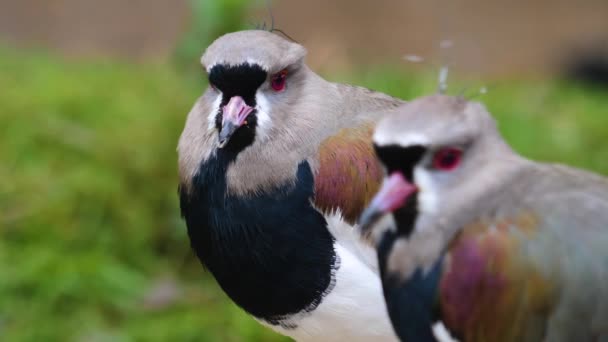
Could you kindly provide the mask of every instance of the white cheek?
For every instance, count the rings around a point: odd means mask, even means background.
[[[438,206],[437,186],[435,181],[432,176],[428,170],[420,167],[414,167],[414,181],[417,185],[419,189],[418,196],[418,210],[422,213],[426,213],[433,214],[437,212]]]
[[[425,135],[417,133],[405,134],[406,135],[400,134],[396,135],[381,129],[375,132],[373,137],[373,141],[378,145],[398,145],[402,146],[427,145],[429,144],[429,139]]]
[[[270,103],[266,97],[261,91],[257,91],[256,96],[257,126],[256,130],[256,134],[262,139],[266,138],[272,126],[272,121],[270,115]]]
[[[222,94],[220,93],[213,102],[212,107],[212,109],[208,115],[207,120],[208,118],[208,130],[212,132],[215,128],[215,119],[220,107],[222,99]]]

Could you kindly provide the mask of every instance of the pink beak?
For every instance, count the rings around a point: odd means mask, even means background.
[[[222,109],[223,113],[222,118],[222,127],[219,136],[219,148],[223,148],[237,129],[247,122],[246,121],[249,114],[253,111],[252,107],[248,106],[241,96],[233,96],[229,101]]]
[[[359,223],[361,231],[364,232],[372,228],[373,224],[385,214],[393,211],[404,206],[411,195],[418,191],[417,187],[407,181],[401,172],[396,171],[389,175],[384,181],[381,187],[361,216]]]

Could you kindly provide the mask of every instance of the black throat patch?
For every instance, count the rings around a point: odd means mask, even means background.
[[[310,166],[305,160],[299,164],[294,185],[279,185],[271,192],[243,197],[227,194],[226,173],[236,155],[229,150],[221,149],[201,165],[199,172],[193,180],[193,189],[188,193],[182,188],[180,198],[182,215],[186,221],[191,244],[201,262],[214,276],[221,287],[235,303],[254,316],[270,323],[290,328],[295,327],[282,321],[292,314],[313,310],[332,288],[335,281],[334,275],[339,263],[334,250],[334,239],[327,229],[324,217],[311,206],[311,200],[314,195],[314,181]]]

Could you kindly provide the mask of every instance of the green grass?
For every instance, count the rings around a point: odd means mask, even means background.
[[[64,61],[42,53],[28,53],[0,50],[0,228],[0,340],[7,341],[168,341],[198,341],[283,340],[248,317],[231,303],[192,255],[178,209],[175,146],[187,112],[204,86],[203,76],[183,75],[168,65],[135,65],[97,61],[86,62]],[[571,86],[560,82],[534,81],[497,85],[481,98],[498,119],[503,133],[516,150],[531,158],[563,162],[608,174],[608,127],[607,98],[605,92]],[[434,89],[434,78],[393,68],[376,68],[353,75],[326,77],[333,80],[349,81],[405,98],[428,94]],[[154,304],[155,289],[163,284],[173,293],[166,301]]]

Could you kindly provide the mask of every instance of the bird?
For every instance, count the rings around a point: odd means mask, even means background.
[[[398,336],[404,341],[433,341],[435,337],[429,325],[441,321],[451,337],[463,341],[608,341],[608,179],[600,175],[563,165],[533,161],[517,154],[500,135],[496,122],[483,104],[460,97],[434,94],[412,100],[378,123],[373,136],[374,149],[384,168],[385,176],[382,186],[360,218],[360,233],[371,241],[376,248],[387,309]]]
[[[181,214],[185,221],[191,246],[200,261],[231,300],[261,323],[282,334],[301,341],[397,341],[384,304],[375,251],[371,244],[359,238],[356,221],[382,181],[381,166],[374,154],[371,139],[373,128],[379,119],[405,101],[358,86],[328,82],[313,71],[305,64],[306,47],[266,30],[246,30],[224,34],[208,46],[200,61],[210,82],[189,113],[178,143],[179,191]]]

